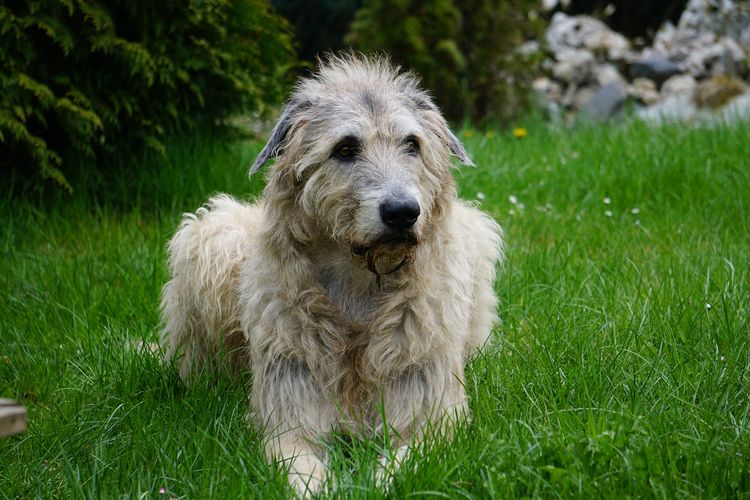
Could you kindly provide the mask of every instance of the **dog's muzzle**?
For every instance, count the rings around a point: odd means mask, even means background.
[[[388,230],[373,242],[368,244],[352,245],[352,252],[365,260],[368,269],[377,276],[395,273],[410,263],[416,247],[419,243],[419,238],[413,230],[409,229]]]

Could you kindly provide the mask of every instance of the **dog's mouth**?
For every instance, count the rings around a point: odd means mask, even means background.
[[[416,247],[419,243],[419,237],[412,231],[404,231],[400,232],[389,232],[368,243],[351,243],[352,252],[365,260],[368,270],[378,277],[399,271],[411,262]]]

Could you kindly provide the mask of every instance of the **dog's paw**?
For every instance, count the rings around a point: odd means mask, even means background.
[[[296,456],[288,474],[288,480],[290,484],[300,498],[310,498],[324,491],[327,472],[325,464],[313,453],[307,453]]]
[[[410,449],[409,445],[402,445],[393,452],[386,456],[379,456],[375,479],[377,487],[387,492],[395,475],[399,468],[409,455]]]

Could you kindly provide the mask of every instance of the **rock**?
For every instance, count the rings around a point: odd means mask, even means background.
[[[732,99],[746,92],[747,88],[743,82],[733,77],[721,76],[715,76],[713,78],[699,82],[695,88],[693,95],[694,103],[700,108],[718,109],[729,103]]]
[[[750,24],[750,4],[746,1],[714,0],[690,0],[684,10],[678,23],[677,29],[684,32],[703,33],[708,32],[739,39],[742,31]]]
[[[660,95],[661,99],[667,98],[668,96],[681,94],[692,95],[697,83],[694,77],[688,74],[683,75],[675,75],[666,80],[662,85]]]
[[[738,43],[728,37],[717,38],[711,33],[702,35],[686,48],[687,54],[684,59],[683,66],[689,73],[698,78],[712,74],[736,74],[739,67],[743,66],[747,58],[745,53]]]
[[[571,106],[575,109],[579,110],[584,108],[587,103],[591,101],[591,100],[597,92],[597,87],[591,86],[585,86],[577,90],[573,96]]]
[[[729,103],[719,110],[719,112],[714,114],[714,118],[725,122],[746,121],[750,121],[750,92],[745,92],[745,93],[732,99]]]
[[[574,83],[570,83],[566,88],[562,100],[562,105],[568,108],[573,107],[576,95],[578,91],[578,86]]]
[[[655,105],[639,109],[635,112],[639,118],[647,122],[659,124],[665,122],[685,122],[693,120],[696,114],[696,109],[693,103],[691,95],[682,93],[670,95]]]
[[[610,64],[604,64],[597,66],[594,70],[594,80],[601,86],[611,83],[617,83],[623,87],[626,85],[626,81],[614,65]]]
[[[551,101],[558,102],[562,101],[563,95],[563,91],[562,87],[558,82],[554,81],[547,77],[541,77],[536,79],[532,83],[532,88],[539,94]]]
[[[738,40],[740,45],[746,52],[750,53],[750,24],[745,28],[743,29]]]
[[[647,78],[640,77],[635,79],[628,87],[628,94],[636,100],[644,104],[649,105],[655,104],[660,98],[655,82]]]
[[[617,83],[610,83],[599,88],[596,92],[581,108],[581,112],[583,116],[593,121],[605,121],[615,116],[621,110],[626,97],[622,88]]]
[[[662,55],[653,53],[641,56],[630,63],[630,78],[647,78],[660,84],[668,78],[681,72],[681,67]]]
[[[666,122],[687,122],[708,125],[750,120],[750,92],[746,92],[733,98],[720,108],[714,109],[696,107],[691,96],[687,94],[676,94],[668,97],[656,105],[641,109],[637,113],[640,119],[652,123],[660,124]]]
[[[719,43],[723,49],[722,53],[718,59],[711,64],[710,74],[713,76],[722,75],[735,76],[739,74],[740,70],[740,66],[744,63],[746,56],[743,50],[737,42],[729,38],[722,38]]]
[[[586,49],[594,53],[599,54],[611,60],[618,60],[627,57],[630,51],[630,43],[625,37],[613,31],[602,22],[592,17],[583,15],[575,16],[569,16],[561,12],[556,12],[545,35],[548,45],[556,57],[562,51],[573,49]]]
[[[559,60],[553,64],[552,73],[555,78],[566,83],[575,83],[579,84],[590,79],[595,63],[594,54],[587,50],[575,50],[567,49],[557,53],[555,57]]]

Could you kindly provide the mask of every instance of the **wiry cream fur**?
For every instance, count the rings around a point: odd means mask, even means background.
[[[212,198],[196,215],[187,215],[169,245],[171,280],[163,290],[162,311],[166,326],[161,337],[168,356],[178,360],[183,379],[204,362],[221,363],[231,371],[250,369],[253,374],[251,401],[253,420],[268,436],[268,459],[289,461],[291,482],[300,491],[320,487],[326,471],[319,443],[336,430],[370,434],[388,426],[396,448],[418,437],[429,421],[446,429],[469,410],[463,385],[465,361],[488,340],[496,316],[495,267],[502,257],[501,229],[491,218],[458,198],[451,174],[451,153],[467,164],[470,159],[428,96],[418,88],[416,79],[391,67],[386,60],[349,55],[330,59],[314,77],[300,81],[254,169],[276,156],[262,200],[248,205],[223,195]],[[412,196],[422,208],[410,241],[383,239],[387,232],[379,216],[378,205],[393,196]],[[331,155],[343,137],[356,137],[362,147],[356,159],[348,164]],[[419,151],[409,150],[406,136],[417,139]]]

